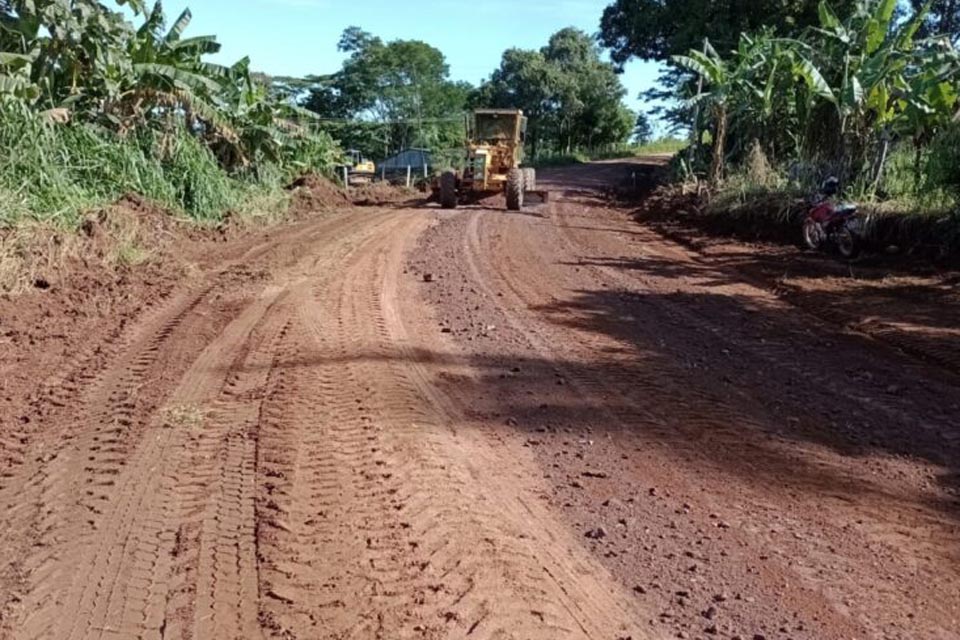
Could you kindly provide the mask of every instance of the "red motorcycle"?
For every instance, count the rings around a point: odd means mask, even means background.
[[[859,214],[857,205],[852,203],[838,203],[832,199],[839,192],[839,180],[833,176],[824,181],[817,195],[812,199],[810,208],[803,222],[803,238],[806,245],[812,250],[821,250],[829,246],[833,247],[843,258],[850,260],[856,258],[861,252],[863,245],[864,221]]]

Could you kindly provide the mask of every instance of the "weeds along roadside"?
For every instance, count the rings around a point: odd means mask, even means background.
[[[804,170],[804,164],[776,165],[768,160],[760,147],[756,145],[739,164],[732,165],[723,183],[711,188],[688,173],[684,151],[675,156],[652,205],[641,214],[653,219],[675,219],[721,235],[733,235],[749,240],[761,240],[792,244],[799,243],[799,230],[811,196],[817,187],[817,175]],[[960,134],[947,133],[941,143],[934,144],[917,159],[914,149],[906,144],[893,150],[879,189],[874,192],[874,186],[856,182],[845,189],[844,198],[858,202],[869,221],[866,231],[868,241],[874,251],[953,262],[960,258],[960,184],[955,183],[954,158],[960,161],[960,151],[952,143]]]
[[[288,166],[262,159],[254,166],[231,173],[223,169],[209,147],[179,126],[163,129],[144,127],[121,135],[91,123],[53,123],[42,114],[0,103],[0,292],[19,292],[47,282],[75,259],[97,259],[110,269],[134,266],[155,257],[163,238],[156,236],[156,217],[133,216],[127,199],[150,203],[151,210],[161,211],[171,224],[202,228],[221,227],[228,219],[232,226],[271,224],[287,216],[291,195],[284,188],[295,174],[305,168],[321,170],[321,162],[312,167]],[[93,220],[101,237],[94,244],[87,233]],[[319,158],[328,150],[316,149]]]
[[[680,154],[673,165],[707,197],[698,209],[698,217],[747,233],[799,236],[797,215],[804,201],[828,175],[839,179],[845,199],[857,201],[870,217],[867,233],[875,249],[931,257],[956,256],[960,251],[960,126],[955,115],[960,84],[960,52],[951,38],[923,30],[932,14],[930,2],[912,9],[890,0],[860,0],[853,11],[834,13],[829,3],[820,3],[818,28],[808,28],[788,39],[763,29],[741,35],[735,49],[707,41],[684,55],[671,56],[673,71],[682,80],[675,84],[679,121],[692,126],[693,148]]]

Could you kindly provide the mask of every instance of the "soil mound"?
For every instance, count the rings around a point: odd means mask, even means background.
[[[299,178],[288,186],[287,190],[293,192],[293,200],[291,204],[291,214],[298,215],[321,209],[328,209],[349,206],[353,204],[345,191],[323,176],[311,174]]]
[[[350,191],[350,196],[354,204],[358,206],[379,206],[393,204],[405,204],[422,198],[422,194],[415,190],[398,186],[385,182],[376,182],[356,187]]]

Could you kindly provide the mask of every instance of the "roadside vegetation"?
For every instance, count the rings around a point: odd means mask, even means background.
[[[678,155],[673,166],[682,179],[706,181],[713,195],[705,209],[708,214],[742,220],[752,230],[765,218],[772,226],[795,225],[802,201],[827,175],[839,176],[846,197],[861,200],[875,214],[872,234],[879,247],[920,248],[942,254],[960,252],[960,183],[958,103],[960,84],[960,57],[954,45],[957,36],[955,8],[949,3],[908,4],[890,0],[862,0],[838,4],[818,3],[815,21],[808,11],[800,12],[793,26],[771,24],[742,34],[732,43],[729,33],[717,32],[715,41],[708,36],[683,52],[657,51],[671,62],[670,78],[681,103],[670,116],[678,123],[693,123],[692,147]],[[637,34],[633,50],[621,41],[623,56],[634,50],[651,55],[649,33]],[[607,42],[616,42],[616,32],[608,29]]]
[[[336,47],[348,57],[333,74],[303,78],[271,77],[253,71],[247,58],[226,66],[210,60],[221,48],[215,37],[189,35],[190,10],[168,21],[161,4],[135,0],[0,0],[0,229],[31,221],[63,228],[77,227],[87,212],[133,192],[196,223],[217,224],[230,214],[284,206],[286,184],[306,173],[330,174],[349,148],[377,161],[408,147],[430,150],[437,166],[457,164],[464,142],[463,115],[475,108],[522,108],[529,117],[528,162],[539,167],[649,154],[676,153],[672,166],[680,178],[708,185],[710,214],[793,225],[797,204],[826,175],[840,176],[847,197],[863,200],[880,215],[876,234],[892,244],[933,243],[947,252],[960,248],[960,151],[960,56],[954,46],[960,31],[960,8],[947,1],[842,0],[832,3],[805,0],[780,7],[744,0],[721,12],[712,2],[613,1],[602,14],[598,39],[574,28],[559,29],[540,49],[510,49],[480,86],[453,80],[443,51],[419,40],[385,40],[356,26],[346,29]],[[634,57],[663,62],[666,70],[651,98],[671,97],[673,106],[646,114],[629,110],[618,67]],[[655,140],[651,116],[674,126],[674,135]]]
[[[361,150],[366,157],[382,158],[407,147],[430,149],[439,164],[455,165],[461,158],[465,141],[464,114],[475,108],[521,108],[529,118],[527,158],[542,165],[560,157],[587,158],[599,153],[626,150],[637,129],[639,115],[625,106],[626,91],[614,65],[603,60],[602,51],[593,37],[578,29],[568,28],[556,32],[540,50],[507,49],[499,66],[479,87],[451,80],[444,53],[422,41],[396,40],[389,42],[353,26],[343,32],[338,49],[349,54],[341,69],[334,74],[303,79],[281,79],[284,90],[292,94],[307,92],[302,106],[315,112],[321,120],[321,127],[348,147]],[[648,127],[641,142],[647,142],[652,134]]]
[[[624,106],[625,91],[613,65],[604,61],[595,39],[573,28],[560,30],[538,51],[505,51],[501,65],[480,87],[452,80],[443,52],[416,39],[386,41],[355,26],[345,30],[337,46],[347,57],[341,69],[333,74],[303,78],[271,77],[253,72],[246,57],[229,66],[210,62],[221,47],[215,37],[189,35],[190,10],[168,21],[160,1],[117,0],[111,5],[93,0],[0,0],[0,229],[31,222],[62,228],[76,227],[88,212],[132,192],[199,224],[217,224],[229,213],[243,213],[267,202],[282,206],[285,185],[298,175],[313,172],[330,175],[343,156],[342,149],[360,149],[367,158],[380,159],[408,147],[433,151],[436,163],[456,164],[464,144],[464,114],[474,107],[522,108],[530,116],[529,155],[549,163],[560,157],[580,159],[637,153],[652,135],[648,122]]]
[[[251,198],[276,189],[293,174],[329,168],[337,150],[330,136],[306,126],[312,114],[277,98],[251,75],[248,58],[226,67],[206,60],[221,47],[213,36],[186,37],[192,14],[186,10],[167,27],[161,3],[149,6],[141,0],[120,1],[135,15],[136,26],[121,11],[92,0],[11,0],[0,2],[0,227],[27,220],[76,225],[85,209],[109,202],[127,192],[135,192],[198,221],[216,221],[228,211],[242,209]]]
[[[612,145],[604,149],[581,151],[571,153],[543,154],[535,158],[531,163],[538,167],[564,166],[585,163],[593,161],[636,158],[657,155],[674,155],[687,148],[687,142],[679,138],[673,137],[664,138],[643,143],[638,142],[625,144]]]

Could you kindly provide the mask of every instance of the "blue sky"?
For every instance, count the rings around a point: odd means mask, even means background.
[[[509,47],[536,48],[543,46],[555,31],[571,25],[592,34],[598,30],[600,17],[609,0],[436,0],[432,1],[340,0],[170,0],[164,3],[170,22],[188,5],[195,17],[186,35],[216,34],[224,47],[218,61],[232,62],[246,55],[250,55],[255,69],[273,75],[301,75],[330,73],[339,69],[343,56],[335,48],[340,35],[347,26],[356,25],[384,39],[420,39],[445,52],[452,78],[478,84],[498,66],[502,52]],[[654,85],[658,73],[655,65],[634,60],[628,64],[622,79],[629,92],[627,102],[631,108],[639,110],[645,106],[637,97],[640,92]]]

